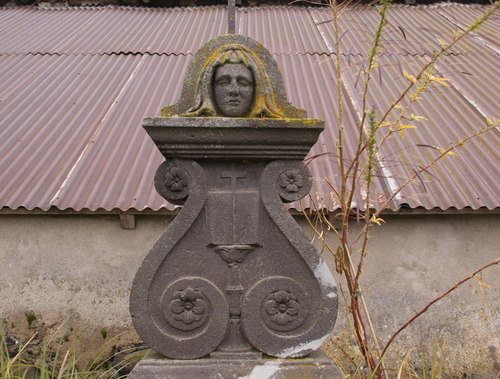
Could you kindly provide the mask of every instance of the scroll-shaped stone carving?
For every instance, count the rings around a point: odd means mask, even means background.
[[[326,265],[284,206],[284,202],[296,201],[307,195],[311,188],[310,173],[302,162],[323,129],[323,121],[305,119],[305,111],[294,107],[287,102],[280,73],[270,53],[259,43],[247,37],[232,35],[215,38],[202,47],[189,66],[181,97],[177,103],[162,110],[162,117],[145,118],[143,125],[166,159],[155,174],[155,187],[160,195],[172,203],[185,206],[146,257],[135,278],[131,294],[130,309],[137,332],[151,348],[168,357],[184,359],[198,358],[206,355],[243,354],[257,350],[276,357],[302,357],[319,347],[333,329],[337,312],[337,294],[333,279]]]

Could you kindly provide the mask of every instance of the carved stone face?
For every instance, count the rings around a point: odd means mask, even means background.
[[[223,116],[232,117],[241,117],[248,113],[252,104],[254,96],[254,80],[252,71],[241,63],[226,63],[216,69],[214,80],[214,98],[217,105]]]

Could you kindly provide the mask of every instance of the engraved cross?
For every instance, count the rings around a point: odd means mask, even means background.
[[[237,188],[237,181],[238,179],[242,179],[247,177],[247,173],[243,171],[239,171],[235,170],[233,165],[231,171],[229,171],[221,172],[220,177],[222,179],[230,179],[231,183],[231,188],[232,192],[235,192]]]
[[[227,13],[228,11],[228,29],[227,33],[230,34],[235,34],[236,32],[236,23],[235,21],[236,5],[241,5],[243,1],[239,0],[228,0]]]
[[[235,34],[235,0],[228,0],[228,34]]]

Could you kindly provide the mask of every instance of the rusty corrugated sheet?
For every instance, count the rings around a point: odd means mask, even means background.
[[[428,55],[440,50],[440,40],[444,42],[451,42],[454,32],[460,32],[466,26],[478,18],[484,11],[486,7],[472,8],[474,12],[467,12],[472,9],[465,6],[457,5],[450,7],[444,5],[419,7],[397,6],[392,7],[387,14],[386,25],[383,32],[381,53],[385,55],[389,54],[410,55]],[[366,55],[371,47],[377,25],[380,20],[379,7],[372,7],[360,6],[346,9],[339,20],[340,30],[340,51],[345,54]],[[326,43],[333,53],[336,41],[332,19],[332,11],[327,8],[321,8],[310,11]],[[452,47],[446,54],[463,54],[475,52],[482,48],[481,31],[466,37],[459,43]],[[494,39],[500,31],[496,15],[484,27],[484,34],[490,39]],[[462,28],[461,30],[457,24],[456,17],[449,17],[450,9],[460,16],[458,21]]]
[[[256,8],[240,9],[238,13],[238,33],[249,36],[257,40],[275,54],[303,54],[307,53],[311,54],[324,53],[329,52],[322,37],[318,32],[313,18],[309,16],[311,9],[295,7],[281,7],[273,6]]]
[[[29,209],[37,208],[48,209],[52,204],[52,200],[66,179],[81,162],[81,154],[90,145],[95,143],[94,136],[102,125],[114,103],[142,56],[95,56],[91,55],[59,56],[24,55],[22,56],[1,56],[0,61],[2,81],[0,81],[0,156],[1,176],[0,198],[3,206],[14,208],[23,207]],[[83,187],[90,183],[81,183]]]
[[[435,10],[448,21],[463,30],[475,20],[477,20],[484,14],[484,7],[479,6],[442,6]],[[500,42],[498,38],[500,31],[500,16],[497,12],[491,16],[488,22],[482,25],[481,28],[474,32],[474,35],[481,44],[484,44],[494,52],[500,52]]]
[[[1,54],[26,54],[30,53],[53,54],[101,54],[124,53],[179,54],[194,54],[205,42],[214,37],[226,33],[227,15],[223,6],[200,8],[138,8],[120,7],[74,8],[63,9],[26,7],[6,9],[0,20],[5,20],[0,37]],[[237,9],[237,21],[239,33],[250,36],[258,40],[275,53],[309,53],[326,52],[323,40],[316,31],[316,27],[306,8],[267,7],[259,8]]]
[[[438,86],[430,89],[421,100],[414,102],[402,122],[417,127],[404,131],[405,138],[401,138],[398,133],[394,134],[380,150],[379,162],[388,171],[385,175],[393,181],[395,188],[405,182],[419,167],[423,167],[437,155],[438,151],[429,145],[445,148],[459,141],[485,125],[483,117],[477,111],[453,86]],[[456,158],[448,157],[428,170],[429,174],[421,175],[421,181],[417,180],[400,194],[399,203],[415,207],[422,206],[428,209],[438,207],[444,209],[451,207],[459,208],[470,207],[476,209],[487,204],[492,205],[498,196],[500,174],[499,159],[499,134],[492,130],[480,143],[473,141],[469,143],[466,149],[458,149]],[[385,111],[392,101],[409,82],[401,73],[395,57],[380,57],[378,70],[383,74],[374,78],[377,85],[371,86],[368,96],[368,104],[377,108],[379,115]],[[354,102],[360,108],[361,99],[355,85],[358,81],[358,69],[354,65],[345,71],[346,84]],[[417,69],[426,63],[427,58],[415,56],[405,59],[405,67],[411,72],[410,66]],[[427,118],[417,122],[409,120],[411,114]],[[393,112],[393,119],[397,117],[397,112]],[[381,130],[380,135],[385,134],[386,130]],[[439,72],[434,73],[439,76]]]
[[[339,107],[337,103],[337,84],[335,71],[331,57],[324,55],[313,55],[293,56],[288,55],[275,57],[281,69],[289,96],[289,100],[294,104],[307,109],[308,117],[323,119],[328,127],[320,136],[309,155],[308,166],[312,173],[315,185],[311,194],[313,199],[305,198],[297,208],[306,207],[336,209],[339,204],[330,196],[331,190],[325,182],[325,179],[337,188],[340,187],[339,167],[337,162],[338,158],[335,148],[338,137],[338,121]],[[351,112],[349,102],[343,101],[343,116],[346,156],[351,157],[356,148],[358,119],[355,114]],[[359,192],[353,201],[363,209],[363,200]],[[376,192],[385,190],[383,181],[376,181]],[[305,87],[304,83],[309,83]]]
[[[224,7],[191,8],[147,8],[110,7],[56,8],[44,8],[26,7],[2,9],[1,15],[0,54],[117,54],[121,53],[194,54],[204,42],[218,35],[225,33],[226,15]]]
[[[500,108],[499,103],[500,97],[499,93],[500,83],[500,66],[499,62],[500,54],[488,53],[482,54],[471,54],[465,59],[453,56],[446,56],[435,66],[441,74],[448,79],[449,84],[468,102],[470,107],[485,118],[492,120],[500,115]]]
[[[206,41],[219,35],[227,33],[227,17],[225,8],[221,6],[213,7],[197,8],[193,7],[183,8],[175,8],[170,11],[168,18],[164,20],[164,25],[161,32],[157,35],[151,45],[150,52],[171,53],[194,54]]]
[[[0,182],[0,206],[12,208],[105,209],[174,209],[153,190],[152,177],[162,158],[139,124],[145,115],[158,115],[160,107],[177,101],[186,67],[193,54],[206,40],[225,32],[226,14],[224,7],[155,9],[116,7],[41,9],[30,7],[0,8]],[[273,53],[282,71],[289,99],[295,105],[306,109],[310,117],[326,119],[327,129],[313,149],[309,164],[316,183],[310,197],[291,206],[297,209],[323,207],[335,209],[325,177],[335,186],[339,181],[335,146],[338,132],[335,72],[332,53],[335,41],[327,8],[262,7],[237,9],[239,31],[259,40]],[[437,73],[449,79],[451,85],[434,90],[424,101],[414,105],[413,113],[429,118],[406,132],[406,139],[392,137],[379,153],[378,178],[373,186],[376,195],[384,196],[413,173],[413,169],[435,156],[435,150],[418,145],[437,145],[443,147],[479,128],[486,118],[498,117],[499,94],[498,23],[491,23],[458,46],[436,66]],[[404,190],[391,205],[392,210],[402,206],[433,208],[495,208],[499,206],[499,135],[492,132],[488,137],[438,164]],[[368,102],[381,110],[390,103],[406,80],[401,74],[401,67],[410,72],[427,62],[429,52],[438,47],[433,33],[465,25],[485,7],[443,6],[428,7],[393,7],[385,40],[387,48],[380,60]],[[345,101],[343,105],[347,157],[354,150],[361,99],[360,61],[371,39],[371,33],[377,21],[377,10],[368,7],[350,9],[342,22],[349,29],[341,39]],[[355,198],[356,204],[363,208],[363,197],[360,191]]]
[[[115,208],[122,209],[132,208],[142,210],[147,208],[155,210],[167,206],[167,202],[156,193],[152,186],[152,182],[156,168],[164,160],[145,131],[140,125],[145,115],[158,115],[163,105],[174,103],[179,96],[184,73],[190,58],[183,56],[169,56],[145,55],[140,58],[129,81],[115,100],[114,107],[110,110],[99,129],[92,138],[94,142],[81,154],[81,160],[52,204],[60,209],[71,208],[79,210],[83,208],[94,210],[100,208],[110,210]],[[81,183],[92,183],[88,186]]]

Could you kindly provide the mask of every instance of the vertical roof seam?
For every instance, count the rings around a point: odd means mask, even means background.
[[[488,43],[476,33],[472,32],[470,32],[471,37],[477,40],[483,45],[487,48],[491,50],[495,53],[500,55],[500,50],[497,49],[493,46],[492,46]],[[465,32],[467,29],[465,28],[457,22],[453,20],[447,15],[443,13],[436,9],[436,13],[453,25]]]
[[[375,161],[375,165],[383,174],[381,184],[385,189],[387,193],[394,194],[399,188],[395,179],[394,178],[395,174],[383,163],[379,155],[379,152],[376,153],[377,158]],[[354,114],[354,118],[358,121],[358,126],[361,121],[361,111],[358,109],[354,100],[354,96],[350,93],[343,79],[343,74],[340,72],[341,80],[341,85],[345,100],[348,102],[348,109]],[[329,54],[330,62],[333,66],[333,71],[335,72],[338,70],[330,59],[335,59],[331,56],[336,56],[335,52],[328,42],[325,36],[317,26],[319,21],[314,16],[309,8],[308,9],[309,14],[313,20],[314,24],[327,48],[331,55]],[[392,201],[395,208],[399,209],[402,200],[401,193],[396,193]],[[362,129],[366,137],[366,131],[364,125]]]
[[[489,119],[486,113],[481,109],[476,100],[471,98],[466,95],[465,91],[461,91],[459,85],[456,83],[447,75],[443,72],[445,71],[440,68],[440,65],[437,61],[435,64],[435,68],[442,77],[446,79],[452,89],[459,97],[464,99],[466,103],[470,104],[473,109],[486,123]]]
[[[316,28],[321,37],[321,39],[324,43],[330,54],[334,54],[334,50],[333,49],[329,44],[327,39],[324,34],[318,27],[318,22],[319,22],[314,16],[312,12],[311,13],[312,8],[307,8],[309,15],[312,18],[314,25]]]
[[[487,114],[481,109],[478,103],[473,99],[467,96],[466,91],[461,91],[459,86],[448,77],[444,74],[442,70],[440,70],[437,62],[435,66],[438,73],[443,77],[447,79],[450,84],[451,90],[455,92],[458,98],[462,98],[479,116],[483,120],[486,125],[489,120]],[[477,180],[482,182],[484,187],[488,187],[487,183],[484,180],[479,174],[476,180]],[[469,137],[465,135],[461,138],[464,139]],[[499,129],[497,126],[494,130],[498,131]],[[491,189],[491,192],[494,192],[494,189]],[[474,131],[475,134],[478,131]],[[483,129],[484,126],[480,128]],[[458,142],[457,140],[453,142]]]
[[[57,200],[67,184],[78,165],[92,143],[95,137],[103,125],[108,116],[114,108],[124,91],[126,90],[137,71],[142,64],[145,56],[142,55],[141,59],[136,66],[115,99],[112,102],[109,108],[85,146],[74,164],[71,168],[61,186],[53,197],[49,202],[49,206],[53,206],[55,201]]]

